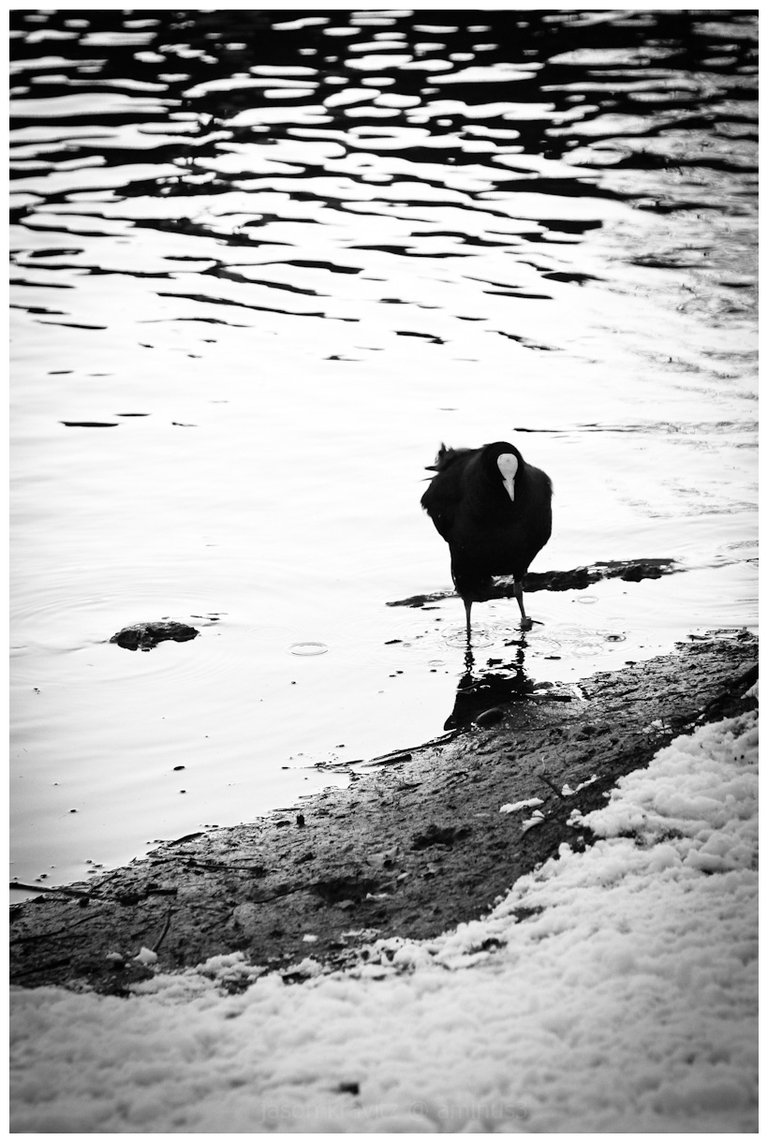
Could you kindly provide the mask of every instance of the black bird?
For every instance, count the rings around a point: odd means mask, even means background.
[[[473,601],[487,600],[493,594],[492,575],[514,575],[514,591],[521,613],[523,630],[533,626],[524,609],[522,581],[531,561],[550,538],[552,486],[547,474],[525,462],[518,449],[508,442],[499,441],[474,449],[441,447],[433,465],[425,467],[436,473],[420,502],[450,549],[452,579],[465,607],[468,641],[471,637],[470,614]]]

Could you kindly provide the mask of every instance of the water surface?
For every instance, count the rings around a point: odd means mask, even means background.
[[[391,601],[450,588],[447,549],[419,508],[425,469],[441,441],[462,446],[508,437],[555,482],[555,532],[533,570],[564,569],[608,559],[675,558],[684,573],[634,584],[611,580],[581,592],[532,594],[523,666],[532,682],[567,682],[669,649],[689,635],[756,623],[756,14],[748,12],[283,12],[12,12],[12,875],[54,885],[141,854],[153,840],[249,819],[346,776],[318,768],[415,744],[442,732],[464,671],[461,602],[450,598],[424,609],[388,608]],[[476,672],[520,658],[514,601],[477,605]],[[199,627],[196,641],[132,653],[107,642],[124,625],[168,616]],[[292,654],[305,643],[321,644],[322,654]]]

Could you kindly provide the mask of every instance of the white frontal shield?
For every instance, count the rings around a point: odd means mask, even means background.
[[[502,476],[503,482],[511,501],[515,500],[515,478],[518,468],[519,463],[517,457],[511,453],[502,453],[497,460],[497,465]]]

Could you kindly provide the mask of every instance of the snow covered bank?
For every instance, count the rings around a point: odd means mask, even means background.
[[[599,840],[583,854],[568,850],[521,880],[485,919],[471,922],[430,941],[387,940],[372,946],[369,960],[350,972],[323,976],[309,957],[300,969],[309,979],[291,986],[232,954],[183,973],[157,975],[128,1000],[47,988],[12,991],[14,1132],[423,1132],[756,1131],[757,983],[757,716],[752,711],[676,739],[645,769],[626,776],[604,807],[585,818]]]

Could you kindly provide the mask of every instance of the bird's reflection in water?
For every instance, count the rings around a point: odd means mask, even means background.
[[[509,660],[489,659],[486,669],[476,668],[472,646],[468,643],[465,655],[465,671],[458,686],[453,710],[443,726],[445,730],[461,728],[469,725],[483,712],[504,703],[523,698],[533,690],[534,684],[525,670],[526,636],[521,635],[518,639],[512,640],[506,645],[515,649]]]

